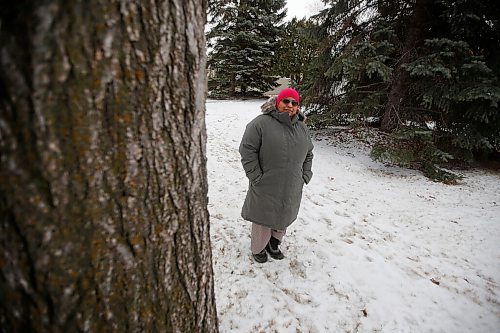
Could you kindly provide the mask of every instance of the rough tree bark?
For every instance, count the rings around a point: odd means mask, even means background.
[[[206,0],[121,1],[115,0],[68,1],[62,0],[30,1],[21,0],[0,5],[0,323],[3,332],[217,332],[217,324],[207,206],[205,107],[206,84],[204,26],[206,19]]]
[[[415,55],[417,45],[422,41],[422,29],[425,28],[426,6],[428,0],[415,0],[413,6],[413,10],[406,27],[406,32],[405,41],[403,45],[402,54],[395,69],[391,83],[391,88],[389,92],[387,104],[385,108],[381,123],[381,129],[387,132],[391,132],[404,123],[403,106],[406,95],[407,95],[410,78],[408,73],[403,66],[413,60]]]

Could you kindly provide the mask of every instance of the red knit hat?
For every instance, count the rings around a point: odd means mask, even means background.
[[[281,100],[284,98],[290,97],[296,100],[298,104],[300,102],[300,98],[299,95],[297,91],[291,88],[286,88],[282,90],[277,97],[276,102],[276,108]]]

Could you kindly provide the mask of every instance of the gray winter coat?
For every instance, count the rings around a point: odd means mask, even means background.
[[[307,127],[303,122],[304,116],[298,112],[291,120],[287,113],[276,111],[274,97],[261,106],[263,114],[253,119],[247,126],[239,148],[242,164],[249,181],[249,187],[242,210],[242,217],[246,220],[274,229],[282,230],[289,226],[297,217],[301,200],[303,184],[309,182],[312,176],[313,145]]]

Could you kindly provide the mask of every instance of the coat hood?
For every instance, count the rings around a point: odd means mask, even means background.
[[[270,114],[274,111],[278,112],[275,106],[277,97],[275,96],[270,98],[262,105],[261,106],[261,112],[264,114]],[[298,119],[300,121],[304,121],[306,120],[306,116],[299,110],[297,113]]]

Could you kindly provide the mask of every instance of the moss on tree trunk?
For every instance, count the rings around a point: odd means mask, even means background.
[[[204,118],[206,87],[204,26],[206,19],[206,0],[138,1],[53,1],[40,2],[21,1],[11,5],[1,4],[0,29],[0,163],[0,325],[4,331],[74,332],[217,332],[207,204],[206,137]]]

